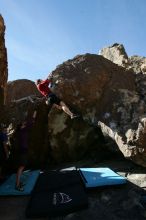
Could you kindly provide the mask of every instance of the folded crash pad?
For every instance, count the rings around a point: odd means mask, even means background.
[[[74,170],[68,171],[64,171],[60,170],[62,171],[46,171],[40,174],[40,175],[35,186],[33,191],[38,192],[42,191],[46,191],[68,186],[68,185],[79,184],[81,183],[81,178],[78,172],[79,171]]]
[[[86,188],[96,187],[100,186],[113,185],[122,184],[126,183],[126,178],[123,177],[116,173],[112,170],[109,168],[80,168],[79,171],[84,183]]]
[[[30,171],[29,169],[28,171],[24,171],[21,177],[21,181],[23,182],[24,186],[24,191],[19,191],[15,189],[16,179],[16,174],[13,174],[6,179],[5,182],[3,182],[0,186],[0,194],[1,196],[10,195],[29,195],[32,191],[39,175],[40,174],[40,170]]]

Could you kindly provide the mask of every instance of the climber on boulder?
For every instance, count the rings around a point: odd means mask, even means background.
[[[57,108],[62,110],[71,117],[71,119],[78,117],[79,116],[75,114],[70,111],[70,110],[64,102],[57,96],[53,93],[49,87],[49,86],[52,81],[51,78],[53,77],[49,77],[45,80],[39,79],[36,80],[36,84],[37,88],[42,95],[46,98],[46,104],[53,106],[55,106]]]

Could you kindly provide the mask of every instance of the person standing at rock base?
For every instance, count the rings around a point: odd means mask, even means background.
[[[17,136],[19,148],[19,165],[16,176],[16,182],[15,189],[19,191],[23,191],[23,183],[21,181],[21,176],[27,164],[28,160],[28,140],[29,130],[32,126],[36,117],[37,112],[35,110],[32,117],[33,118],[29,121],[24,120],[22,123],[18,125],[17,130]]]
[[[1,124],[0,127],[0,180],[4,178],[3,173],[3,167],[5,166],[6,160],[7,160],[9,156],[9,151],[8,146],[7,142],[8,144],[8,139],[6,127],[3,127]]]
[[[62,110],[71,117],[71,119],[78,117],[79,117],[79,116],[71,112],[69,108],[67,106],[60,98],[56,96],[57,95],[53,93],[49,87],[49,86],[51,82],[51,77],[49,77],[45,80],[39,79],[36,80],[36,84],[37,88],[41,94],[45,97],[46,97],[46,104],[57,107],[57,108]]]

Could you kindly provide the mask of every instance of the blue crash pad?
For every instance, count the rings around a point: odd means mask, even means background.
[[[113,171],[109,168],[80,168],[79,171],[81,175],[86,188],[96,187],[100,186],[113,185],[122,184],[126,183],[126,178],[123,177]]]
[[[16,174],[12,174],[7,180],[0,185],[0,196],[13,195],[29,195],[33,189],[38,177],[40,173],[40,170],[30,171],[29,169],[28,171],[24,171],[21,177],[21,181],[25,184],[23,188],[24,188],[24,192],[23,190],[22,192],[15,189],[16,179]]]

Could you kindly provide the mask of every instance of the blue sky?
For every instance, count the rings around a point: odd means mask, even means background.
[[[9,80],[22,79],[29,79],[34,81],[38,78],[46,78],[50,72],[56,68],[56,66],[69,59],[70,59],[79,54],[91,53],[98,54],[100,49],[111,45],[114,43],[120,43],[124,45],[128,56],[137,55],[142,56],[146,56],[146,45],[145,41],[146,37],[146,0],[0,0],[0,13],[4,18],[6,27],[5,38],[8,56],[8,62]]]

